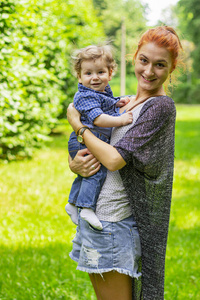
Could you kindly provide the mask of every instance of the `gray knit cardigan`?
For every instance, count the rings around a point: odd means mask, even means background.
[[[173,178],[174,160],[174,138],[176,111],[174,103],[172,99],[166,96],[158,96],[144,104],[139,116],[134,125],[129,129],[125,135],[115,146],[118,151],[127,163],[125,167],[120,170],[121,177],[129,198],[133,213],[138,227],[141,243],[141,267],[142,277],[138,280],[133,278],[133,294],[132,299],[137,300],[160,300],[164,299],[164,284],[165,260],[169,221]]]

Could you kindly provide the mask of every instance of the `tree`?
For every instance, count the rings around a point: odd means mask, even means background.
[[[0,55],[0,64],[1,68],[0,79],[0,90],[1,94],[0,109],[0,157],[6,159],[14,159],[18,157],[31,156],[34,147],[39,147],[43,141],[47,139],[49,134],[56,123],[58,117],[61,113],[63,108],[62,104],[68,102],[72,101],[74,92],[76,91],[76,80],[72,74],[70,62],[70,57],[72,50],[76,47],[83,47],[89,43],[96,42],[104,36],[102,27],[95,14],[91,0],[85,0],[81,1],[77,0],[42,0],[38,1],[34,0],[2,0],[0,6],[1,21],[0,24],[0,38],[1,42]]]
[[[181,37],[185,55],[184,62],[186,67],[181,77],[182,84],[179,84],[177,88],[174,90],[173,95],[176,101],[182,103],[200,103],[200,96],[199,92],[200,86],[200,65],[199,61],[200,53],[200,34],[199,30],[200,22],[200,2],[197,0],[180,0],[177,4],[174,10],[178,18],[178,27],[180,32],[182,32]]]
[[[93,0],[94,6],[103,24],[107,40],[111,42],[115,48],[116,52],[116,57],[117,63],[120,63],[121,45],[121,24],[123,19],[125,19],[126,29],[126,53],[131,54],[133,53],[140,34],[146,29],[146,25],[145,12],[146,7],[142,5],[139,0],[103,0],[101,1],[97,0]],[[127,70],[129,73],[129,68]],[[132,73],[132,67],[131,70]]]
[[[193,58],[194,62],[193,66],[195,74],[199,79],[200,77],[200,65],[199,61],[200,53],[200,30],[199,32],[200,24],[200,1],[198,0],[180,0],[178,3],[177,8],[180,25],[179,25],[182,30],[188,39],[194,43],[195,47],[194,51],[192,53]]]

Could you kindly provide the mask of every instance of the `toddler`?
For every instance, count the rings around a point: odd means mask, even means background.
[[[81,115],[81,121],[85,125],[76,132],[71,133],[68,144],[68,151],[73,160],[78,150],[85,148],[83,135],[85,128],[89,128],[97,137],[106,142],[109,143],[112,127],[127,125],[133,121],[132,112],[119,113],[119,108],[130,101],[128,97],[120,99],[120,97],[114,97],[111,89],[108,83],[111,79],[113,73],[116,68],[116,64],[112,54],[112,49],[109,45],[101,46],[91,45],[76,52],[74,58],[74,67],[78,80],[78,91],[75,95],[74,100],[74,105]],[[96,203],[102,186],[105,180],[107,171],[103,164],[100,169],[95,175],[85,178],[78,175],[72,185],[69,196],[68,203],[64,208],[74,223],[78,225],[78,208],[81,208],[80,217],[85,220],[96,229],[101,230],[102,225],[95,213]]]

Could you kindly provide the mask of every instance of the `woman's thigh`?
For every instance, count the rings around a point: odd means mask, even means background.
[[[97,297],[97,300],[108,300],[112,299],[119,300],[132,300],[132,279],[130,276],[116,272],[117,271],[112,271],[110,272],[102,273],[103,277],[99,274],[89,274],[90,278],[91,281]]]

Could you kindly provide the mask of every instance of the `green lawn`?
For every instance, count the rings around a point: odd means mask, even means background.
[[[95,300],[94,294],[87,275],[83,272],[76,271],[76,264],[68,258],[68,254],[71,248],[71,241],[75,233],[75,227],[71,222],[65,212],[64,208],[74,175],[69,171],[67,161],[67,139],[71,128],[67,125],[62,125],[59,130],[65,130],[65,134],[53,136],[53,141],[47,144],[46,148],[37,151],[33,159],[19,162],[12,162],[8,164],[0,162],[0,192],[1,214],[0,230],[1,234],[0,259],[0,299],[20,300],[41,299],[61,299],[84,300]],[[166,262],[166,300],[185,300],[192,299],[196,300],[200,299],[200,267],[200,252],[199,248],[200,226],[200,126],[200,106],[178,106],[176,131],[175,170],[175,175],[169,235]]]

